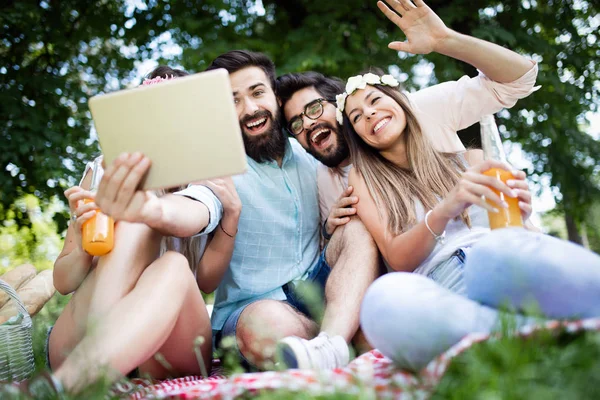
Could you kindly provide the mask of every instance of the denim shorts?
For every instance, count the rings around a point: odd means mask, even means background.
[[[460,248],[454,252],[450,258],[434,267],[427,275],[427,277],[433,280],[441,286],[455,293],[462,295],[466,295],[466,287],[463,276],[464,266],[466,260],[466,256],[470,248]]]
[[[311,283],[317,288],[324,305],[325,293],[325,286],[332,268],[327,263],[325,256],[326,252],[326,246],[320,256],[315,266],[310,273],[306,280],[290,282],[282,286],[286,299],[282,302],[289,305],[309,318],[314,320],[316,316],[312,311],[310,306],[306,304],[303,290],[297,290],[307,283]],[[213,330],[213,343],[215,349],[219,348],[223,338],[232,336],[235,337],[238,320],[246,307],[254,303],[250,303],[240,307],[230,314],[223,326],[222,330]],[[235,339],[233,342],[243,366],[248,370],[252,370],[252,364],[243,356],[238,347],[237,342]]]

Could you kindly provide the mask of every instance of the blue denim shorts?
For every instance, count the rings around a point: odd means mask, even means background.
[[[315,266],[310,273],[306,280],[286,283],[282,288],[286,296],[284,303],[288,304],[298,311],[310,318],[315,320],[315,315],[311,312],[310,308],[305,302],[301,290],[297,290],[298,286],[307,283],[313,283],[319,291],[324,303],[325,295],[325,286],[332,268],[327,263],[325,256],[326,252],[326,247],[321,253]],[[213,330],[213,345],[215,349],[218,349],[223,338],[231,336],[235,337],[238,321],[245,308],[254,303],[249,303],[237,309],[228,317],[223,326],[222,330]],[[233,341],[243,366],[247,369],[252,369],[252,365],[243,355],[237,346],[237,341]]]
[[[433,280],[441,286],[461,295],[466,295],[466,287],[463,276],[464,266],[468,252],[471,249],[467,247],[456,250],[451,257],[434,267],[427,275],[427,277]]]

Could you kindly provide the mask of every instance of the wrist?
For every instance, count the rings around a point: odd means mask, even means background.
[[[457,32],[447,27],[446,27],[443,35],[437,40],[433,50],[434,52],[445,55],[449,55],[454,47],[461,44],[461,36],[465,36]]]
[[[224,213],[222,218],[220,222],[221,227],[225,229],[226,231],[227,232],[232,234],[237,231],[238,224],[239,220],[239,214],[232,213],[226,214],[228,213]]]
[[[80,237],[78,246],[75,247],[75,257],[87,260],[93,258],[93,256],[88,253],[83,249],[82,244],[82,240]]]
[[[241,213],[241,208],[235,207],[231,208],[228,208],[223,210],[223,215],[222,219],[228,219],[235,222],[236,223],[236,225],[239,220]]]
[[[443,202],[439,203],[432,209],[428,219],[428,223],[431,228],[434,232],[439,233],[444,231],[448,223],[453,217],[449,215],[445,212]]]

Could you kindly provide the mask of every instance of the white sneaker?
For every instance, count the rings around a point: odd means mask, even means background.
[[[339,368],[347,365],[349,361],[349,350],[346,341],[340,336],[329,337],[325,332],[321,332],[315,339],[308,340],[293,336],[286,337],[279,342],[277,346],[277,354],[281,362],[289,368],[322,370]]]

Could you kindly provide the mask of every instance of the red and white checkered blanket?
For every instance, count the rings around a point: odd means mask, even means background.
[[[223,376],[220,368],[214,368],[212,376],[208,378],[193,376],[155,383],[136,379],[132,384],[116,386],[114,391],[129,395],[129,400],[152,399],[232,399],[243,394],[261,391],[282,389],[320,394],[339,392],[351,394],[364,394],[370,397],[399,399],[416,397],[425,398],[439,382],[446,371],[452,359],[476,343],[485,340],[494,340],[489,335],[471,334],[434,360],[417,375],[403,371],[394,366],[391,360],[384,356],[377,350],[361,355],[344,368],[318,372],[306,370],[292,370],[280,372],[245,373],[228,377]],[[543,327],[552,330],[564,329],[568,332],[578,332],[584,330],[600,331],[600,318],[569,322],[548,322]],[[521,329],[520,335],[528,336],[540,328]]]

